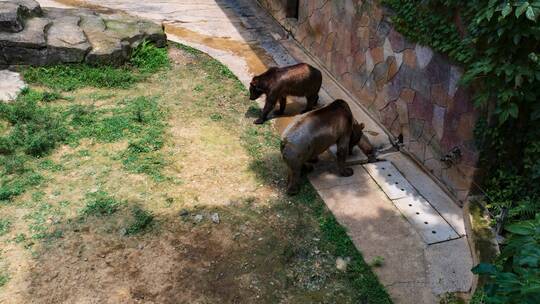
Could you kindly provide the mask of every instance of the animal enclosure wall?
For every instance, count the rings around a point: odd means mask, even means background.
[[[434,52],[428,47],[410,42],[394,29],[390,20],[391,12],[384,8],[379,1],[341,0],[258,0],[261,5],[304,47],[325,66],[340,83],[396,138],[403,137],[403,147],[448,187],[458,199],[465,199],[471,187],[479,154],[474,145],[473,130],[478,116],[467,90],[457,84],[463,71],[442,55]],[[451,151],[460,150],[461,156],[455,165],[451,166],[440,160]]]

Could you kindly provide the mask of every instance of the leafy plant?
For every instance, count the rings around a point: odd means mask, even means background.
[[[153,73],[161,69],[170,67],[170,62],[168,57],[167,48],[158,48],[153,45],[147,41],[143,41],[134,51],[129,62],[134,66],[139,69],[140,73]]]
[[[5,234],[10,230],[11,226],[11,221],[8,219],[1,219],[0,217],[0,236],[4,235]]]
[[[106,216],[111,215],[117,211],[120,207],[121,203],[107,193],[103,191],[98,191],[98,192],[87,194],[87,201],[86,206],[82,209],[81,214],[88,216]]]
[[[126,230],[126,234],[131,235],[143,232],[147,229],[153,224],[154,218],[153,214],[143,209],[139,206],[134,206],[132,209],[132,214],[134,219],[132,223],[128,226]]]
[[[484,289],[486,294],[484,301],[488,304],[510,303],[523,304],[532,303],[540,303],[540,214],[537,214],[534,220],[524,221],[510,225],[506,229],[512,233],[508,241],[505,245],[499,258],[497,266],[489,264],[480,264],[473,268],[473,272],[477,274],[488,276],[490,280],[486,285]]]

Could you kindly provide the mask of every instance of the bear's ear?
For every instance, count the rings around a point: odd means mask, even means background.
[[[365,128],[365,124],[364,123],[360,123],[359,125],[359,129],[362,130]]]
[[[255,76],[250,83],[250,85],[254,87],[258,87],[259,83],[259,78],[256,76]]]

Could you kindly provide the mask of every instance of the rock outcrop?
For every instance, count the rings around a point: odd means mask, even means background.
[[[105,14],[86,9],[41,8],[38,3],[33,0],[0,0],[0,67],[14,65],[34,65],[38,66],[63,63],[77,63],[86,62],[90,64],[107,64],[118,65],[127,61],[132,50],[145,40],[155,43],[159,47],[165,46],[166,38],[162,26],[151,21],[138,18],[123,13],[111,14]]]

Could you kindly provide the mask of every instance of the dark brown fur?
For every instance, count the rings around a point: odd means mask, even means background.
[[[345,166],[346,157],[351,153],[354,146],[359,143],[363,135],[364,124],[360,124],[356,123],[349,107],[345,101],[341,100],[337,100],[324,107],[308,113],[300,117],[288,127],[284,133],[281,148],[282,156],[288,167],[288,178],[287,193],[293,194],[297,193],[302,169],[310,166],[308,162],[317,159],[318,155],[325,151],[334,144],[337,144],[337,163],[340,175],[345,176],[350,176],[354,173],[352,169]]]
[[[303,112],[311,111],[318,102],[318,95],[322,82],[322,75],[319,70],[305,63],[299,64],[281,68],[273,67],[262,74],[253,78],[250,84],[250,100],[258,99],[262,94],[266,94],[266,101],[260,117],[253,123],[262,124],[267,120],[268,115],[274,108],[278,101],[280,105],[278,112],[279,116],[284,113],[286,105],[286,97],[289,96],[307,97],[307,105]]]

